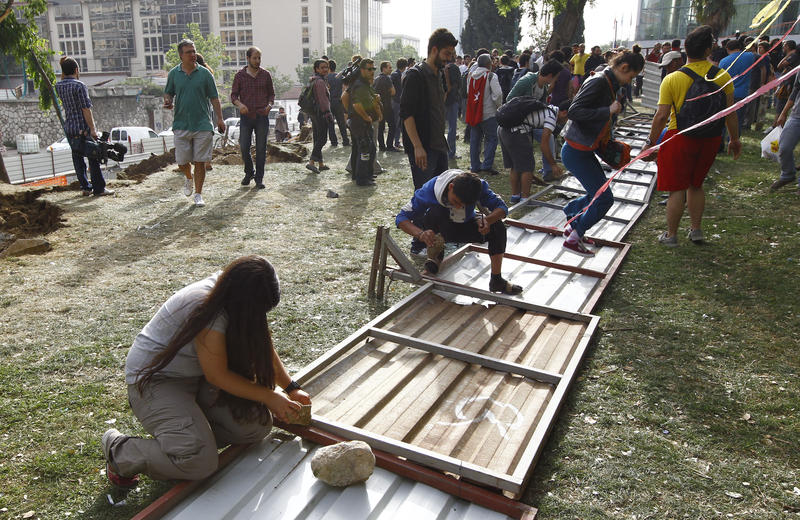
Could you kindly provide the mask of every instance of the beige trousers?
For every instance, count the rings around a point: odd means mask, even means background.
[[[130,476],[141,473],[158,480],[170,480],[175,479],[198,480],[211,475],[218,467],[218,449],[227,445],[257,442],[269,433],[272,425],[271,417],[267,425],[238,423],[227,406],[214,406],[218,390],[201,378],[176,379],[172,378],[153,379],[140,395],[136,385],[128,385],[129,402],[135,415],[153,438],[123,437],[111,447],[111,468],[121,476]]]

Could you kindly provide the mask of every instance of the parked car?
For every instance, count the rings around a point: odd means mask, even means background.
[[[148,127],[115,127],[111,129],[110,141],[111,143],[119,142],[127,145],[128,142],[137,142],[147,138],[155,138],[159,136],[155,131]]]
[[[66,137],[65,137],[49,145],[46,149],[51,152],[56,152],[62,150],[69,150],[70,146]]]

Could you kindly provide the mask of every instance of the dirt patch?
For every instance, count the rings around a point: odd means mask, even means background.
[[[37,199],[45,190],[33,190],[16,193],[6,194],[0,194],[0,231],[12,234],[19,238],[27,238],[46,234],[64,226],[62,217],[63,209],[49,202]]]
[[[174,148],[165,153],[158,155],[152,154],[151,157],[140,162],[127,167],[116,176],[119,179],[133,180],[139,182],[143,181],[147,176],[158,171],[175,162],[175,150]]]
[[[302,127],[300,132],[298,135],[291,138],[291,142],[296,143],[309,143],[313,141],[313,129],[311,125],[307,125]]]
[[[308,150],[305,145],[296,143],[282,143],[276,144],[268,143],[267,152],[267,162],[271,163],[280,162],[293,162],[298,163],[305,162],[308,155]]]

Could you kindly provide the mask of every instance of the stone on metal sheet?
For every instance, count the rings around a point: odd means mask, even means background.
[[[350,441],[319,448],[311,461],[311,468],[314,476],[332,486],[343,487],[366,481],[372,474],[375,467],[375,457],[369,445],[362,441]]]

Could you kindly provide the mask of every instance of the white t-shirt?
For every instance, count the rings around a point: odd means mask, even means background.
[[[538,129],[548,129],[554,132],[557,122],[557,115],[558,107],[551,105],[546,108],[532,112],[528,114],[522,124],[509,130],[512,132],[525,133],[529,133],[533,130]]]
[[[125,374],[126,384],[135,384],[140,377],[140,371],[147,367],[155,356],[166,348],[172,338],[182,326],[192,312],[208,295],[213,288],[221,272],[220,271],[201,281],[188,285],[174,294],[163,304],[155,315],[136,337],[126,359]],[[193,340],[181,348],[171,362],[158,372],[159,376],[179,378],[198,377],[204,375],[197,356],[195,342]],[[228,322],[228,317],[222,312],[206,328],[225,334]]]

